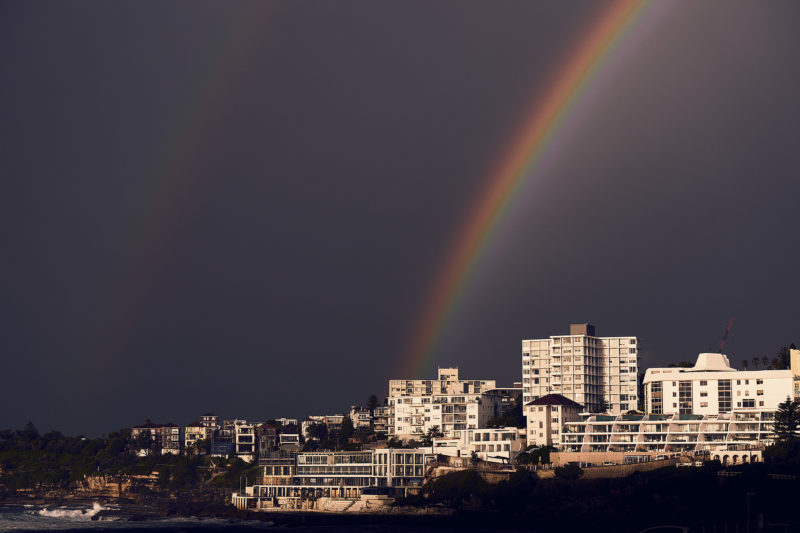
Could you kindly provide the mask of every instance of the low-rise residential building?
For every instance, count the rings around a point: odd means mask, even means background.
[[[376,433],[385,435],[389,433],[390,422],[392,421],[393,415],[393,407],[388,405],[376,407],[373,411],[373,429]]]
[[[361,406],[352,406],[349,415],[355,429],[369,429],[373,422],[370,410]]]
[[[282,426],[298,426],[298,420],[294,418],[289,418],[281,417],[283,418],[278,418],[274,419],[274,421]]]
[[[647,369],[644,376],[645,406],[647,412],[655,414],[685,414],[714,415],[731,412],[738,409],[775,410],[778,404],[794,395],[794,378],[791,370],[764,370],[740,371],[731,367],[727,355],[716,353],[700,353],[694,366],[690,368],[674,367]]]
[[[235,430],[232,428],[219,427],[211,432],[211,438],[210,455],[218,457],[228,457],[231,453],[235,453]]]
[[[341,430],[341,425],[346,415],[336,414],[334,415],[312,415],[302,422],[301,429],[304,438],[311,438],[307,430],[313,425],[318,424],[322,424],[326,426],[329,437],[333,438],[336,437]]]
[[[152,442],[159,449],[161,454],[174,454],[176,455],[181,453],[181,428],[173,423],[159,424],[147,420],[144,424],[137,426],[131,428],[131,437],[136,440],[144,433],[148,433]],[[146,455],[148,450],[138,450],[139,455]]]
[[[452,457],[472,457],[473,451],[481,461],[507,464],[511,464],[526,447],[526,442],[524,436],[524,431],[514,427],[471,429],[462,432],[461,437],[453,439],[437,438],[433,440],[432,451],[437,454]]]
[[[235,446],[235,454],[241,459],[247,462],[252,462],[256,458],[258,453],[255,428],[255,424],[250,424],[243,420],[236,420],[234,424]]]
[[[204,426],[202,422],[195,421],[184,427],[184,448],[189,454],[189,450],[193,450],[196,444],[210,439],[209,436],[211,431],[208,427]],[[200,450],[195,450],[199,453],[200,453]]]
[[[565,423],[580,420],[581,405],[560,394],[549,394],[527,403],[524,407],[524,414],[526,418],[527,445],[548,446],[560,447],[562,438]]]
[[[794,392],[793,397],[795,401],[800,401],[800,350],[792,348],[790,351],[790,367],[793,377],[793,390]]]
[[[278,438],[277,429],[269,423],[266,423],[255,426],[255,430],[259,453],[259,457],[263,458],[267,456],[278,447]]]
[[[212,431],[219,428],[219,417],[214,414],[209,412],[202,415],[200,421],[202,425]]]
[[[366,451],[328,452],[305,452],[296,454],[293,464],[280,457],[264,463],[261,479],[257,484],[248,487],[242,492],[233,492],[232,503],[239,508],[260,509],[285,508],[316,508],[324,500],[331,498],[351,500],[346,506],[371,492],[393,497],[406,495],[409,489],[417,489],[423,485],[427,467],[435,458],[429,451],[418,449],[389,449],[385,448]]]

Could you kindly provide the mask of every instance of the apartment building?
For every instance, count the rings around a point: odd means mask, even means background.
[[[793,388],[793,397],[795,401],[800,401],[800,350],[792,348],[790,351],[790,369],[792,373],[794,385]]]
[[[368,429],[372,425],[373,417],[369,409],[359,406],[351,406],[349,414],[354,427],[356,430],[361,429]]]
[[[389,434],[403,439],[418,438],[436,425],[447,438],[458,438],[464,430],[482,428],[498,409],[495,404],[498,400],[484,397],[484,393],[496,388],[495,380],[460,380],[457,368],[439,368],[437,380],[389,380],[389,405],[393,410],[392,422],[389,427]]]
[[[561,447],[564,425],[568,422],[580,420],[581,405],[560,394],[549,394],[530,402],[522,408],[526,418],[526,433],[528,445],[547,446],[553,446],[557,448]]]
[[[523,400],[525,404],[551,393],[560,394],[584,406],[585,410],[592,412],[606,411],[614,414],[636,409],[638,402],[637,376],[638,368],[639,343],[637,337],[596,337],[593,324],[570,324],[570,335],[551,336],[547,339],[522,340]]]
[[[256,435],[256,424],[247,423],[245,420],[236,420],[233,425],[235,440],[234,438],[235,452],[238,457],[247,462],[251,462],[256,459],[258,453]]]
[[[394,411],[393,406],[382,406],[376,407],[373,411],[373,430],[379,434],[388,434],[390,425],[393,421],[393,415]]]
[[[213,431],[219,428],[219,417],[212,413],[206,413],[201,416],[200,422],[203,426]]]
[[[693,368],[673,367],[647,369],[644,377],[645,403],[647,412],[655,414],[684,414],[715,415],[741,409],[775,410],[778,404],[794,396],[794,377],[791,370],[762,370],[740,371],[731,367],[727,355],[716,353],[700,353]]]
[[[137,426],[131,428],[131,436],[134,440],[138,438],[144,433],[149,434],[153,444],[159,447],[162,454],[174,454],[176,455],[181,453],[181,428],[173,423],[159,424],[147,420],[144,424]],[[147,455],[147,450],[140,450],[136,453],[140,455]]]
[[[332,415],[310,415],[301,424],[300,428],[301,432],[305,438],[311,438],[307,430],[313,425],[320,424],[326,425],[329,437],[333,438],[337,436],[341,430],[342,423],[345,417],[343,414],[336,414]]]
[[[184,427],[184,449],[188,451],[197,443],[201,441],[210,440],[210,430],[199,421],[195,421]]]
[[[645,452],[707,452],[711,458],[726,462],[748,461],[741,457],[760,458],[760,450],[773,440],[772,428],[774,420],[774,411],[755,409],[734,409],[730,412],[711,415],[689,414],[655,414],[583,415],[582,420],[565,423],[561,450],[569,452],[595,453],[620,452],[636,453]]]

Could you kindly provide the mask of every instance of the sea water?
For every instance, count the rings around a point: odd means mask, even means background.
[[[0,506],[0,532],[13,531],[68,531],[72,533],[114,531],[174,533],[184,531],[201,531],[205,533],[222,532],[285,531],[296,533],[455,533],[461,531],[452,527],[439,528],[412,522],[412,525],[366,523],[362,524],[322,524],[294,526],[290,528],[273,525],[269,522],[208,518],[175,518],[151,519],[139,522],[129,521],[127,517],[114,515],[106,517],[100,516],[101,520],[91,520],[102,510],[119,510],[117,506],[95,503],[90,506],[50,506],[46,507],[29,505]],[[469,533],[495,533],[494,530],[471,529]]]
[[[92,520],[100,511],[119,509],[113,505],[104,506],[96,502],[91,506],[51,506],[45,507],[29,505],[0,506],[0,532],[13,531],[45,531],[96,532],[122,530],[131,531],[162,531],[167,532],[200,529],[206,531],[237,531],[268,530],[272,529],[268,523],[219,519],[179,518],[169,518],[148,520],[144,522],[132,522],[123,517],[104,517],[100,520]]]

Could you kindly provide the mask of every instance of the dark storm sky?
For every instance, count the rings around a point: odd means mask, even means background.
[[[206,411],[253,419],[340,411],[374,393],[384,396],[407,342],[443,255],[530,109],[603,8],[592,2],[38,3],[25,1],[0,5],[0,261],[1,427],[20,427],[30,419],[40,428],[99,434],[150,418],[184,424]],[[800,166],[800,5],[796,2],[675,2],[659,10],[603,71],[543,172],[523,187],[477,268],[438,352],[436,363],[459,366],[464,377],[520,380],[520,340],[563,333],[570,322],[593,321],[601,335],[637,335],[642,341],[642,368],[687,359],[718,344],[728,318],[737,317],[727,351],[733,360],[773,354],[779,346],[800,340],[798,295]]]

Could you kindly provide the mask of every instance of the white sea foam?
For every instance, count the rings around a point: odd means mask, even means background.
[[[106,508],[95,501],[91,509],[67,509],[63,508],[51,509],[44,508],[37,512],[41,516],[55,518],[63,518],[69,520],[89,520],[98,513]]]

